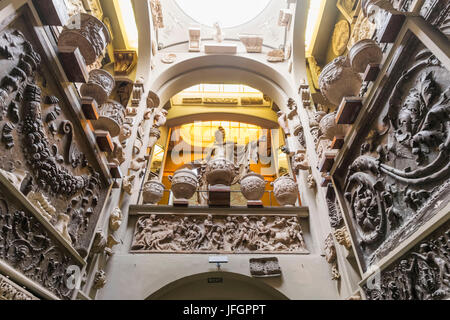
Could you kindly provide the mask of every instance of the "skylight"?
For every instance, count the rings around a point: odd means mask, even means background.
[[[138,32],[133,8],[131,0],[116,0],[120,10],[119,9],[120,15],[119,20],[123,27],[124,27],[125,33],[124,35],[126,43],[128,49],[138,49]]]
[[[320,16],[323,10],[325,4],[325,0],[311,0],[309,9],[308,14],[306,29],[305,39],[306,51],[309,52],[312,48],[313,44],[313,40],[316,34],[319,22],[320,22]]]
[[[220,26],[224,28],[229,28],[244,24],[256,18],[268,5],[271,0],[174,0],[186,14],[199,23],[212,27],[215,22],[219,22]]]

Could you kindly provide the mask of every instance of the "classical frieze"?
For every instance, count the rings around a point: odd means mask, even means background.
[[[450,234],[449,223],[440,228],[425,240],[416,245],[413,249],[375,277],[368,284],[364,285],[364,288],[367,298],[373,300],[448,300],[450,296],[450,249],[449,245],[450,241]]]
[[[155,253],[167,252],[178,253],[206,253],[210,252],[229,253],[275,253],[304,254],[308,253],[304,240],[302,230],[298,218],[294,216],[244,216],[232,215],[228,216],[196,215],[185,216],[181,215],[152,215],[140,217],[137,222],[132,245],[132,252]]]

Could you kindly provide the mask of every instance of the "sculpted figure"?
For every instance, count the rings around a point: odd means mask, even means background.
[[[166,115],[167,117],[168,111],[164,109],[160,109],[162,110],[158,110],[155,112],[154,121],[154,127],[158,128],[161,127],[162,127],[166,124],[167,120]]]
[[[218,22],[214,23],[215,32],[214,36],[214,40],[218,42],[219,43],[223,42],[224,38],[224,35],[220,26]]]
[[[112,212],[110,216],[110,228],[113,232],[117,231],[120,227],[122,222],[122,212],[120,208],[116,207]]]

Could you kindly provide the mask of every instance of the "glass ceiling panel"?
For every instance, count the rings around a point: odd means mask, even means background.
[[[271,0],[191,0],[174,0],[186,14],[199,23],[212,27],[215,22],[219,22],[220,26],[224,28],[229,28],[238,26],[246,23],[257,17],[267,6]]]

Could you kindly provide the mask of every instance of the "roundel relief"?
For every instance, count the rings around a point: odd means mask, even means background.
[[[332,39],[332,45],[333,51],[335,55],[340,56],[345,52],[347,45],[348,42],[350,38],[350,28],[349,24],[346,20],[342,20],[336,24],[335,27]]]

